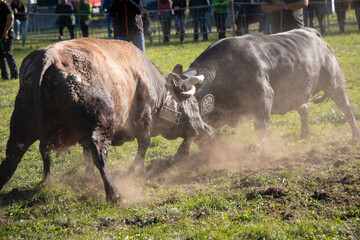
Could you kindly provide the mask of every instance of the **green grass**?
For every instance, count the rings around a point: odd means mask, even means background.
[[[291,112],[283,116],[272,116],[269,131],[270,148],[273,156],[268,159],[261,158],[259,142],[254,133],[252,121],[234,129],[227,127],[216,130],[217,144],[209,153],[199,153],[194,144],[190,158],[183,163],[167,168],[182,139],[168,141],[160,137],[153,138],[146,157],[146,165],[150,172],[155,169],[154,174],[134,179],[126,176],[126,171],[136,154],[136,142],[129,142],[120,147],[111,147],[109,154],[109,165],[116,185],[128,201],[124,204],[107,205],[101,179],[96,172],[96,180],[90,181],[84,179],[83,173],[82,150],[78,146],[69,154],[53,155],[52,176],[51,183],[43,188],[36,187],[42,177],[42,164],[37,142],[28,150],[13,177],[4,187],[0,195],[0,239],[293,239],[358,239],[360,235],[360,150],[359,145],[351,142],[351,129],[332,101],[317,105],[312,104],[310,117],[312,137],[306,140],[300,139],[300,121],[297,112]],[[331,45],[345,73],[349,95],[355,107],[356,115],[360,117],[360,33],[354,33],[326,36],[325,40]],[[164,73],[169,73],[177,62],[183,64],[185,70],[192,61],[216,39],[214,33],[207,42],[192,43],[190,38],[183,45],[175,38],[167,45],[147,45],[146,54]],[[0,81],[0,159],[4,160],[6,144],[9,134],[9,123],[18,89],[18,80]],[[19,42],[15,42],[14,53],[19,66],[24,57],[38,47],[52,43],[30,41],[25,47],[21,47]]]

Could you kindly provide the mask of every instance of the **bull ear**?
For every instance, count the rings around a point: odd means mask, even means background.
[[[181,74],[183,70],[183,66],[181,64],[177,64],[174,68],[172,72],[180,75]]]
[[[180,88],[181,86],[182,80],[179,75],[174,73],[169,73],[171,74],[168,74],[166,78],[167,82],[171,84],[175,87],[176,87]]]

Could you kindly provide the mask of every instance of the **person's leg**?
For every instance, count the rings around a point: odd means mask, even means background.
[[[315,13],[318,20],[321,34],[323,35],[327,32],[325,32],[324,20],[323,22],[325,15],[325,9],[319,9],[315,10]]]
[[[9,74],[7,67],[7,64],[5,56],[4,57],[3,53],[0,53],[0,63],[1,75],[1,79],[9,80],[10,79]]]
[[[7,62],[9,66],[11,77],[12,78],[18,78],[18,70],[15,59],[12,52],[13,44],[13,40],[11,39],[7,39],[4,45],[5,45],[5,57]]]
[[[14,26],[15,36],[16,40],[19,40],[20,38],[20,28],[21,24],[20,20],[16,19],[14,21]]]
[[[185,17],[181,16],[180,19],[180,41],[182,42],[184,41],[185,33],[186,20]]]
[[[64,25],[60,23],[59,26],[59,36],[60,34],[59,39],[62,40],[63,40],[63,33]]]
[[[112,26],[111,28],[112,23],[112,19],[110,15],[108,13],[106,16],[107,25],[108,37],[112,37]]]
[[[214,17],[215,23],[217,30],[218,34],[218,38],[221,39],[220,28],[220,15],[218,13],[214,12]]]
[[[75,26],[73,25],[69,25],[67,26],[70,34],[71,39],[74,39],[75,38],[74,34],[74,30]]]
[[[132,40],[133,44],[137,47],[142,51],[145,53],[145,41],[144,34],[141,32],[139,32],[137,33],[132,36]]]
[[[89,26],[89,21],[88,21],[83,24],[85,24],[84,29],[84,33],[85,31],[84,36],[85,37],[89,37],[89,33],[88,28],[89,30],[88,24]]]
[[[203,40],[206,41],[208,40],[208,36],[206,24],[206,19],[204,14],[202,14],[202,16],[200,18],[200,26],[203,37]]]
[[[85,34],[86,36],[86,31],[85,33],[86,30],[85,29],[86,25],[85,27],[85,22],[84,21],[80,21],[80,27],[82,32],[82,36],[85,37],[86,37]]]
[[[171,23],[172,18],[170,16],[169,18],[167,18],[165,23],[166,31],[165,29],[166,33],[167,40],[169,43],[170,39]]]
[[[358,25],[359,31],[360,29],[360,0],[354,0],[353,3],[354,9],[355,7],[355,13]]]
[[[193,20],[194,36],[194,41],[198,41],[199,35],[198,29],[199,25],[198,27],[199,23],[199,17],[196,11],[199,10],[197,9],[192,10],[195,11],[192,15]]]
[[[22,20],[21,27],[22,41],[22,45],[24,46],[26,42],[26,37],[28,25],[28,20],[24,20],[23,22]]]
[[[221,14],[220,23],[221,38],[225,38],[226,36],[226,23],[225,25],[227,15],[228,14],[225,13]]]
[[[309,25],[312,29],[313,27],[314,12],[314,8],[310,3],[308,7],[309,9]]]
[[[180,26],[180,17],[177,13],[176,15],[175,13],[174,18],[176,29],[176,34],[180,34],[181,31]]]

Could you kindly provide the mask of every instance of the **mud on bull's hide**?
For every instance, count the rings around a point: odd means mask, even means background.
[[[122,199],[112,180],[107,164],[107,153],[110,145],[119,145],[129,140],[138,139],[138,153],[129,170],[141,174],[144,170],[144,158],[152,136],[161,135],[170,139],[181,137],[185,139],[176,153],[177,160],[183,158],[188,152],[189,143],[194,140],[203,141],[211,137],[212,131],[211,127],[204,123],[200,115],[197,101],[194,96],[198,85],[203,80],[203,76],[192,76],[184,81],[175,73],[165,75],[139,50],[128,42],[86,38],[60,42],[34,51],[25,58],[20,69],[20,86],[10,124],[10,136],[7,144],[6,157],[0,166],[0,189],[9,181],[26,150],[38,139],[40,140],[40,150],[44,165],[44,181],[48,177],[50,170],[50,156],[52,150],[65,149],[79,143],[83,148],[85,161],[89,170],[89,162],[93,161],[103,179],[107,201],[115,201]],[[165,108],[169,108],[179,116],[179,121],[175,123],[166,118],[161,118],[160,114]]]

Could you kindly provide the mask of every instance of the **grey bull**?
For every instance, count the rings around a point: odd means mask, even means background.
[[[254,127],[257,134],[263,142],[267,145],[267,131],[271,114],[284,114],[295,109],[300,114],[301,122],[301,137],[306,138],[310,136],[310,132],[308,116],[309,110],[308,101],[322,90],[324,95],[315,99],[314,102],[318,103],[328,98],[332,99],[345,115],[351,126],[353,140],[359,140],[360,134],[354,114],[354,110],[347,94],[344,75],[342,70],[332,50],[317,31],[313,29],[304,28],[274,35],[251,35],[229,38],[217,41],[210,46],[198,57],[191,64],[188,70],[182,73],[184,78],[201,74],[205,76],[201,89],[196,95],[200,105],[201,114],[212,127],[219,127],[226,124],[234,127],[242,116],[252,116],[254,120]],[[177,65],[173,71],[179,74],[182,72],[182,65]]]

